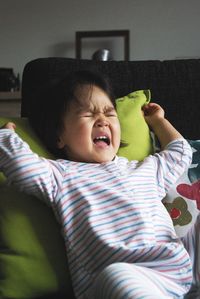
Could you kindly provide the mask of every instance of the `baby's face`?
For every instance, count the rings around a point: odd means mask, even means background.
[[[113,160],[118,150],[120,143],[120,126],[116,111],[108,96],[100,88],[93,86],[92,92],[89,94],[89,88],[87,85],[77,94],[81,94],[81,103],[85,103],[82,106],[78,105],[76,101],[71,105],[69,110],[66,114],[64,121],[64,130],[61,135],[58,144],[58,148],[65,148],[65,152],[69,160],[82,162],[103,163]]]

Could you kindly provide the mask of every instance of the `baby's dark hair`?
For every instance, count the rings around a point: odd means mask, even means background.
[[[108,96],[115,107],[115,99],[113,91],[111,85],[110,81],[107,76],[96,71],[92,70],[81,70],[70,73],[55,84],[50,88],[46,88],[42,93],[41,98],[38,105],[38,100],[32,108],[30,116],[30,122],[39,137],[43,142],[49,151],[57,158],[67,158],[62,149],[58,149],[57,145],[59,140],[59,136],[64,128],[64,117],[69,108],[72,103],[77,102],[77,106],[83,104],[81,100],[77,95],[77,90],[81,91],[81,87],[87,85],[91,88],[89,88],[88,92],[92,91],[92,86],[96,86],[103,90]]]

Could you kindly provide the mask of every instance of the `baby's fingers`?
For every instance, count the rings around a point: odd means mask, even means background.
[[[147,115],[152,114],[159,110],[160,108],[161,107],[157,104],[153,103],[149,103],[149,104],[144,105],[142,108],[146,116]]]
[[[15,131],[16,127],[15,123],[11,122],[9,122],[5,124],[0,128],[3,129],[9,129]]]

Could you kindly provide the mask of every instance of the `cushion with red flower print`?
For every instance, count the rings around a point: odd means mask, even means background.
[[[174,186],[170,189],[166,196],[163,200],[163,202],[171,217],[177,234],[178,236],[182,237],[187,234],[187,233],[196,220],[197,216],[200,212],[200,140],[188,140],[192,148],[193,152],[192,164],[189,167],[184,173],[178,180]]]

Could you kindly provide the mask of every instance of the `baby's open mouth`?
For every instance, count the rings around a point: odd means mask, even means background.
[[[105,143],[106,145],[110,145],[110,138],[106,136],[100,136],[93,139],[94,144],[100,144],[98,145]]]

